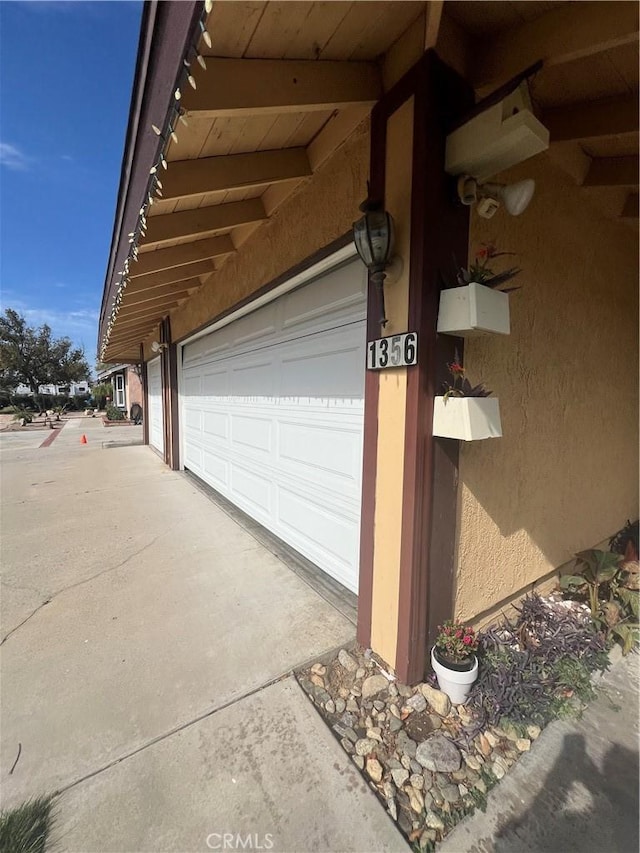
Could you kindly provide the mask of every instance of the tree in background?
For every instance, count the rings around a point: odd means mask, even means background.
[[[90,375],[90,370],[82,348],[74,347],[69,337],[53,338],[51,328],[45,324],[38,328],[27,325],[25,318],[12,309],[5,309],[4,316],[0,316],[0,387],[14,388],[21,383],[29,387],[36,397],[40,386],[49,384],[64,385],[88,379]]]

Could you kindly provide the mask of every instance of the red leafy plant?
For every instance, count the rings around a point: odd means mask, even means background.
[[[455,354],[454,361],[447,365],[449,372],[452,377],[452,381],[443,383],[444,393],[444,402],[446,403],[450,397],[486,397],[490,396],[492,392],[485,388],[483,382],[473,386],[466,377],[464,368],[460,361],[457,351]]]
[[[494,243],[483,243],[475,255],[473,263],[467,268],[461,267],[456,263],[456,281],[459,286],[463,286],[473,282],[494,289],[502,289],[502,285],[509,281],[522,271],[519,267],[514,266],[497,273],[492,270],[489,264],[498,258],[513,255],[511,252],[499,252]],[[510,292],[517,289],[517,287],[503,289],[503,292]]]
[[[438,627],[438,634],[434,644],[439,658],[445,663],[462,663],[472,656],[478,648],[478,639],[474,630],[471,626],[466,626],[462,623],[457,623],[452,620],[448,620]]]

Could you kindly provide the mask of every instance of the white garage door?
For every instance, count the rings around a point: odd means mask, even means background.
[[[160,357],[149,362],[147,371],[148,385],[149,431],[149,440],[151,445],[157,449],[160,453],[164,453],[164,430],[162,396],[162,383],[161,376]]]
[[[181,387],[181,430],[184,466],[352,591],[357,591],[359,546],[365,357],[366,272],[360,261],[352,262],[183,347]]]

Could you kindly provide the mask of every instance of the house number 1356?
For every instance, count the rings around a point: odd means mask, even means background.
[[[373,370],[413,365],[417,363],[417,332],[410,332],[402,334],[386,337],[369,342],[367,349],[367,368]]]

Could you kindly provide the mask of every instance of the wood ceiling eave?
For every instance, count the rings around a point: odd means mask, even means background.
[[[464,59],[459,57],[443,37],[437,46],[438,51],[454,58],[457,66],[473,83],[478,99],[533,63],[542,59],[543,67],[530,81],[532,100],[541,120],[550,129],[551,152],[607,215],[627,220],[635,218],[638,180],[639,6],[632,2],[571,2],[557,3],[533,2],[445,2],[443,21],[453,19],[461,34],[456,43],[464,46]],[[450,37],[451,27],[443,26],[440,33]]]

